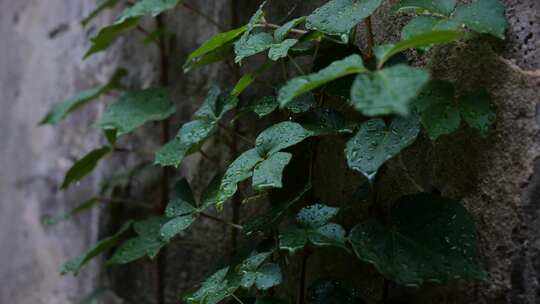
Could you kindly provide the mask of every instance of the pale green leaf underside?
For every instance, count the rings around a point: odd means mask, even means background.
[[[277,152],[269,157],[269,158],[256,165],[253,172],[253,188],[258,191],[262,191],[271,188],[282,188],[282,179],[283,171],[292,158],[292,154],[284,152]]]
[[[315,135],[313,132],[306,129],[299,124],[294,122],[286,121],[274,125],[259,134],[256,140],[255,148],[259,155],[263,157],[268,157],[277,152],[289,147],[297,144],[309,137]]]
[[[268,56],[270,59],[276,61],[283,58],[287,57],[288,55],[289,50],[297,43],[298,43],[298,39],[287,39],[278,44],[272,44],[269,51]]]
[[[399,64],[380,70],[361,74],[357,76],[351,89],[351,101],[354,107],[365,115],[370,116],[386,114],[392,114],[407,115],[409,112],[409,106],[412,99],[417,96],[422,87],[429,81],[429,73],[422,69]]]
[[[285,107],[289,103],[293,101],[297,97],[315,89],[327,83],[339,78],[347,75],[361,73],[366,71],[361,58],[359,55],[351,55],[341,60],[335,61],[325,68],[316,73],[304,76],[301,76],[290,80],[279,90],[278,99],[281,107]]]
[[[166,88],[152,88],[147,90],[131,91],[127,92],[108,108],[98,123],[99,126],[104,129],[116,129],[118,137],[132,131],[148,122],[162,120],[167,118],[174,113],[176,109],[175,105],[171,102],[170,93]]]
[[[370,179],[373,176],[384,162],[397,155],[400,151],[414,142],[420,130],[419,120],[416,115],[411,114],[407,117],[396,117],[388,127],[382,119],[372,119],[362,124],[356,135],[347,142],[345,152],[349,167],[360,172]]]
[[[419,194],[403,197],[393,206],[390,229],[374,221],[357,225],[351,232],[350,241],[357,256],[364,261],[372,264],[387,278],[401,285],[418,287],[427,282],[436,283],[445,283],[451,280],[464,279],[482,279],[485,275],[478,262],[478,255],[476,231],[472,218],[460,203],[432,194]]]
[[[372,14],[375,9],[381,4],[382,0],[331,0],[321,7],[317,8],[312,14],[307,17],[306,24],[306,28],[319,31],[331,35],[339,35],[344,41],[348,41],[348,35],[352,28],[365,18]]]

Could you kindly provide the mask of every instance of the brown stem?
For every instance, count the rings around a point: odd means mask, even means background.
[[[301,272],[300,275],[301,275],[298,288],[298,296],[297,303],[300,304],[305,304],[305,291],[306,279],[307,265],[307,261],[309,256],[309,252],[308,251],[304,251],[302,258]]]
[[[159,46],[160,44],[161,39],[159,39],[157,38],[141,26],[139,25],[137,25],[136,28],[136,30],[140,32],[150,39]]]
[[[165,304],[165,286],[163,279],[165,275],[166,265],[166,258],[167,252],[165,248],[158,257],[157,260],[156,286],[157,292],[157,304]],[[158,43],[160,55],[160,84],[164,87],[169,86],[169,77],[168,72],[169,62],[167,47],[166,36],[162,35],[159,40]],[[169,199],[169,192],[168,188],[170,171],[166,167],[162,169],[161,180],[161,199],[158,206],[159,215],[163,213],[166,207],[166,205]],[[162,144],[166,144],[170,140],[170,135],[169,131],[170,127],[170,123],[168,119],[166,119],[161,122],[161,140]],[[162,30],[165,28],[164,15],[162,13],[156,17],[156,24],[158,29]]]
[[[372,27],[371,16],[368,16],[365,20],[364,22],[366,27],[367,35],[367,53],[366,55],[367,59],[371,59],[373,57],[374,39],[373,29]]]

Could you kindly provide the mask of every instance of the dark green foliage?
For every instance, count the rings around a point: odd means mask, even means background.
[[[197,200],[187,180],[182,178],[172,185],[166,183],[169,171],[162,170],[162,189],[172,186],[166,206],[152,207],[147,216],[134,222],[132,234],[117,247],[106,265],[125,264],[144,257],[155,258],[163,247],[182,235],[200,217],[219,222],[228,228],[242,231],[249,249],[229,248],[236,255],[227,260],[199,286],[183,294],[183,301],[189,304],[247,303],[264,304],[289,303],[280,299],[297,298],[298,294],[286,294],[297,289],[279,285],[289,281],[291,254],[303,260],[301,274],[311,273],[307,259],[313,252],[329,246],[348,253],[352,263],[369,263],[388,279],[399,285],[418,287],[426,283],[444,283],[458,279],[481,279],[485,277],[479,258],[476,232],[471,216],[458,201],[432,194],[421,193],[405,196],[392,205],[379,192],[388,177],[380,167],[415,142],[422,130],[434,141],[457,130],[462,122],[485,138],[495,122],[495,106],[486,91],[456,92],[452,83],[431,79],[428,69],[408,64],[407,49],[417,49],[420,57],[439,45],[473,39],[479,34],[488,34],[503,39],[506,26],[503,5],[497,0],[476,0],[459,6],[454,0],[402,0],[395,7],[396,11],[416,14],[402,30],[400,41],[373,46],[366,43],[361,53],[355,44],[360,37],[356,32],[371,22],[362,23],[382,4],[382,0],[330,0],[307,16],[296,18],[282,24],[274,24],[265,15],[266,1],[262,2],[247,24],[213,36],[188,56],[183,67],[185,72],[214,62],[249,63],[248,57],[265,53],[266,61],[257,67],[245,67],[249,72],[228,82],[234,86],[229,92],[213,85],[191,120],[181,126],[176,137],[157,150],[154,165],[178,167],[187,155],[199,152],[217,173]],[[127,91],[109,106],[98,122],[109,145],[92,151],[74,164],[64,177],[63,189],[91,173],[102,158],[116,151],[132,152],[122,146],[130,139],[120,137],[153,122],[167,119],[177,111],[166,84],[162,87]],[[333,202],[338,208],[318,204],[312,185],[325,186],[325,176],[319,176],[316,165],[331,157],[319,145],[322,136],[334,137],[331,144],[339,145],[350,174],[361,174],[367,178],[350,198]],[[145,32],[140,22],[144,16],[156,16],[181,4],[183,0],[139,0],[126,8],[113,24],[100,30],[86,56],[106,49],[122,34],[136,27]],[[342,280],[322,278],[311,283],[301,304],[349,304],[364,303],[360,296],[365,294]],[[45,223],[54,224],[108,200],[107,196],[129,190],[135,176],[151,166],[144,163],[114,175],[103,184],[100,194],[65,214],[47,219]],[[104,94],[121,88],[119,80],[127,72],[120,70],[105,85],[86,91],[55,106],[40,123],[56,124],[72,112]],[[77,273],[89,260],[119,244],[130,226],[128,221],[116,234],[101,241],[85,253],[68,261],[61,273]],[[235,203],[268,200],[268,208],[247,220],[234,218],[232,223],[221,210],[233,196]],[[211,136],[230,145],[234,160],[224,168],[221,163],[224,158],[209,157],[201,148]],[[280,118],[264,128],[249,125],[250,129],[264,129],[253,142],[235,123],[251,112],[253,117]],[[146,35],[166,54],[167,40],[174,34],[163,26]],[[343,214],[360,210],[368,217],[347,233],[351,224]],[[84,24],[118,2],[105,0],[84,20]],[[283,75],[283,81],[263,79],[264,72],[277,67]],[[258,81],[275,90],[264,97],[250,86]],[[248,103],[239,102],[247,90],[256,96]],[[133,202],[130,206],[148,209],[150,204]],[[173,181],[183,171],[171,171]],[[232,243],[238,243],[237,231],[231,237]],[[242,139],[242,145],[238,144],[233,136]],[[111,197],[110,202],[123,200]]]

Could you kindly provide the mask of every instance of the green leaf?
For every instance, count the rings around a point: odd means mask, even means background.
[[[455,0],[401,0],[394,8],[397,12],[406,11],[421,11],[425,10],[429,12],[449,16],[454,9],[455,5]]]
[[[121,228],[112,236],[106,238],[102,240],[83,254],[79,256],[73,258],[64,264],[61,270],[62,274],[72,273],[76,275],[82,267],[89,261],[93,258],[102,253],[108,250],[117,244],[120,240],[122,235],[128,230],[132,223],[131,221],[130,221],[123,224]]]
[[[199,211],[203,211],[212,206],[216,205],[216,201],[223,176],[222,174],[217,174],[211,181],[208,185],[204,190],[201,196],[200,201]]]
[[[267,159],[261,162],[255,166],[253,173],[253,188],[257,191],[262,191],[266,190],[270,188],[282,188],[282,177],[283,171],[285,167],[290,161],[292,157],[292,154],[284,152],[278,152],[273,154]]]
[[[202,57],[219,49],[231,42],[241,35],[247,30],[247,25],[242,27],[225,32],[216,34],[204,43],[197,49],[191,53],[188,57],[184,67],[191,65],[196,61],[200,60]]]
[[[157,255],[159,251],[165,244],[160,238],[161,231],[162,227],[171,219],[161,216],[154,216],[142,221],[139,221],[134,224],[134,229],[138,236],[127,240],[121,244],[112,257],[107,261],[106,265],[121,264],[129,263],[145,256],[153,258]]]
[[[345,153],[349,167],[360,172],[370,179],[374,176],[379,168],[384,162],[398,154],[402,150],[414,142],[419,132],[419,118],[415,115],[411,115],[407,117],[398,117],[394,118],[389,128],[382,119],[372,119],[362,124],[356,135],[347,142]]]
[[[282,58],[288,57],[288,53],[291,48],[298,43],[298,39],[287,39],[277,44],[272,44],[269,51],[268,56],[270,59],[276,61]]]
[[[315,30],[331,35],[337,35],[341,37],[343,41],[347,42],[349,33],[353,27],[359,23],[365,18],[369,16],[378,8],[382,1],[383,0],[331,0],[321,7],[316,9],[312,14],[307,17],[306,24],[306,29]]]
[[[85,54],[83,58],[85,59],[94,54],[105,50],[112,45],[115,40],[121,35],[127,32],[136,27],[140,20],[140,17],[135,17],[124,20],[122,23],[115,23],[100,30],[98,34],[94,37],[90,39],[91,43],[91,47]]]
[[[271,252],[264,252],[252,256],[245,260],[239,267],[239,271],[241,274],[240,285],[245,288],[248,289],[255,285],[258,290],[266,290],[281,283],[282,279],[281,271],[278,265],[271,263],[267,263],[263,265],[263,263],[271,254]]]
[[[108,108],[97,125],[106,130],[115,129],[117,132],[117,137],[128,133],[148,122],[166,119],[176,111],[175,105],[171,102],[170,93],[166,88],[153,88],[145,90],[129,91],[127,92]]]
[[[173,8],[184,0],[140,0],[132,6],[125,9],[116,20],[113,24],[102,29],[100,31],[95,37],[91,38],[92,45],[83,58],[86,58],[95,53],[105,50],[122,34],[136,27],[143,16],[152,16],[154,17],[165,11]]]
[[[172,219],[166,223],[161,227],[160,234],[161,239],[166,242],[170,241],[173,237],[177,235],[186,229],[197,219],[197,215],[193,214],[189,214],[187,215],[179,216]]]
[[[461,121],[460,114],[454,102],[454,89],[452,84],[445,81],[436,80],[431,82],[426,86],[422,90],[418,97],[414,100],[413,105],[420,116],[422,124],[427,131],[431,139],[434,140],[443,135],[452,133],[458,129]]]
[[[174,217],[186,215],[193,213],[197,210],[194,206],[196,205],[195,199],[191,188],[185,177],[175,184],[173,190],[171,194],[171,198],[165,210],[165,215],[168,217]]]
[[[183,66],[183,73],[187,73],[194,69],[198,68],[214,63],[218,62],[223,61],[231,57],[233,53],[233,44],[226,44],[214,50],[192,60],[186,62]]]
[[[316,108],[307,112],[298,119],[298,121],[304,128],[309,130],[319,135],[331,134],[346,133],[353,133],[352,128],[348,126],[345,118],[342,113],[330,108]]]
[[[307,230],[297,227],[293,225],[287,228],[287,229],[280,233],[279,238],[279,248],[282,250],[288,251],[290,255],[294,255],[297,251],[305,247],[307,243]]]
[[[296,114],[303,113],[307,111],[316,105],[316,101],[314,95],[310,92],[305,94],[304,94],[297,97],[286,106],[287,109]]]
[[[289,251],[291,255],[305,246],[308,240],[315,246],[336,246],[345,248],[345,230],[340,225],[332,223],[327,223],[339,212],[338,208],[329,207],[321,204],[315,204],[304,208],[297,214],[296,219],[300,226],[292,225],[280,235],[280,249]]]
[[[308,184],[299,192],[290,199],[286,201],[280,202],[275,204],[267,211],[250,219],[247,223],[243,225],[244,229],[243,232],[249,236],[255,232],[259,232],[268,229],[282,217],[288,209],[302,198],[311,188],[311,184]]]
[[[255,78],[252,74],[244,74],[239,80],[233,89],[231,95],[235,96],[239,96],[246,88],[254,82]]]
[[[264,265],[257,271],[256,276],[255,285],[257,289],[262,290],[267,290],[275,286],[279,285],[282,281],[282,276],[280,267],[274,263],[268,263]]]
[[[219,270],[208,278],[206,280],[199,289],[193,292],[189,292],[183,297],[184,301],[188,304],[217,304],[226,298],[238,288],[234,286],[229,286],[229,283],[227,279],[227,275],[229,271],[228,267]]]
[[[351,231],[350,240],[356,255],[362,260],[373,265],[387,278],[401,285],[417,287],[427,282],[442,283],[458,279],[479,279],[484,278],[485,274],[482,270],[478,260],[477,237],[473,220],[465,208],[458,202],[432,194],[424,193],[402,197],[392,208],[390,223],[388,228],[379,223],[372,221],[358,225]]]
[[[281,107],[285,107],[289,103],[293,101],[297,97],[315,89],[327,83],[339,78],[347,75],[361,73],[367,71],[360,56],[355,54],[340,60],[335,61],[325,68],[313,74],[297,77],[288,81],[280,90],[278,96],[278,100]]]
[[[239,156],[234,162],[230,164],[222,179],[218,195],[216,200],[216,204],[218,208],[223,205],[224,202],[235,194],[238,188],[237,184],[251,177],[253,173],[253,169],[257,164],[263,160],[256,149],[250,149]]]
[[[364,304],[365,302],[361,299],[360,294],[352,285],[340,280],[328,278],[320,278],[309,286],[306,297],[306,304]]]
[[[183,125],[174,139],[165,145],[157,152],[155,163],[164,166],[173,166],[178,167],[185,156],[195,152],[202,145],[205,140],[216,132],[219,120],[229,111],[237,106],[238,99],[227,92],[222,92],[219,87],[213,86],[210,89],[208,94],[200,108],[194,113],[195,120]]]
[[[115,6],[118,1],[119,0],[102,0],[96,8],[87,15],[81,22],[82,26],[84,27],[88,24],[96,17],[100,14],[107,9],[109,9]]]
[[[98,205],[100,201],[96,198],[91,198],[75,208],[64,214],[52,217],[45,217],[43,220],[43,224],[46,225],[55,225],[68,219],[82,212],[92,208]]]
[[[308,206],[300,210],[296,217],[297,222],[303,226],[307,228],[317,228],[322,226],[329,222],[339,212],[339,208],[330,207],[320,204],[316,204],[314,205]]]
[[[256,54],[264,51],[272,47],[273,41],[273,37],[270,33],[261,32],[251,35],[250,35],[245,38],[241,38],[235,42],[234,47],[235,55],[235,62],[240,63],[245,58]]]
[[[174,139],[169,142],[159,149],[156,155],[155,163],[164,166],[171,166],[178,167],[184,158],[190,154],[196,152],[196,147],[200,146],[207,138],[216,132],[216,126],[206,121],[200,120],[194,120],[183,125]]]
[[[102,147],[102,148],[94,150],[90,152],[82,158],[75,163],[68,171],[65,176],[61,188],[66,190],[71,184],[80,180],[94,170],[100,160],[107,155],[112,152],[111,147]]]
[[[439,17],[422,15],[413,18],[402,30],[401,35],[401,40],[407,40],[419,35],[424,34],[431,32],[436,25],[443,20],[446,20]]]
[[[306,21],[306,17],[304,16],[291,20],[278,28],[274,31],[274,37],[275,41],[282,42],[287,36],[293,28]]]
[[[487,137],[489,129],[495,122],[496,118],[496,113],[495,106],[492,102],[490,96],[484,91],[481,92],[464,96],[459,99],[459,109],[463,118],[468,125],[478,131],[483,137]]]
[[[46,124],[50,124],[54,125],[64,119],[67,115],[89,103],[89,102],[98,98],[102,95],[114,89],[120,88],[119,82],[127,73],[126,69],[121,68],[116,70],[108,83],[103,86],[83,91],[75,96],[70,98],[55,105],[53,107],[39,123],[41,125]]]
[[[351,91],[351,101],[354,107],[365,115],[370,116],[389,114],[394,114],[407,115],[409,112],[409,105],[413,98],[416,97],[422,88],[429,80],[429,73],[422,69],[408,66],[403,64],[399,64],[383,69],[358,75],[353,84]]]
[[[276,97],[274,96],[265,96],[256,101],[253,107],[254,111],[259,117],[260,118],[270,114],[271,113],[276,109],[278,108],[279,104]]]
[[[470,29],[476,32],[489,34],[504,40],[505,38],[505,31],[507,27],[507,24],[505,16],[505,8],[502,2],[498,0],[476,0],[471,3],[458,6],[452,16],[452,18],[466,25]]]
[[[256,139],[255,148],[259,155],[263,157],[268,157],[277,152],[289,147],[297,144],[309,137],[314,135],[314,133],[304,128],[299,124],[294,122],[286,121],[274,125],[260,133]]]
[[[375,52],[377,59],[377,64],[379,68],[383,66],[385,62],[389,60],[393,56],[407,49],[414,48],[418,48],[430,46],[436,44],[446,44],[463,38],[467,35],[463,32],[448,30],[436,30],[438,31],[433,31],[423,34],[415,36],[407,40],[401,41],[395,44],[382,45],[375,48]]]
[[[114,23],[121,23],[130,18],[136,17],[149,16],[155,17],[165,11],[172,9],[184,0],[140,0],[130,7],[126,8],[120,15]]]

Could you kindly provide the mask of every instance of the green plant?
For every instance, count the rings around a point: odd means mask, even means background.
[[[105,133],[108,144],[91,152],[75,163],[66,175],[62,189],[87,176],[105,156],[123,149],[117,146],[117,139],[152,121],[162,121],[164,144],[155,154],[155,166],[178,167],[187,155],[202,152],[202,144],[211,136],[232,135],[251,147],[238,155],[222,174],[218,172],[200,198],[196,199],[187,181],[181,178],[169,192],[170,171],[163,169],[160,204],[149,218],[127,222],[116,234],[101,241],[87,252],[67,262],[62,269],[63,273],[76,273],[92,258],[114,247],[115,252],[106,265],[123,264],[145,257],[156,258],[161,249],[201,217],[223,222],[233,229],[234,262],[211,275],[201,286],[182,295],[186,303],[209,304],[231,299],[240,303],[282,303],[277,297],[296,297],[299,303],[322,303],[356,301],[358,296],[354,288],[340,282],[318,281],[310,288],[308,297],[304,295],[306,261],[311,251],[327,246],[339,248],[374,266],[385,278],[401,285],[418,287],[425,283],[443,283],[457,279],[482,279],[486,276],[479,263],[476,232],[471,216],[459,202],[433,193],[419,193],[402,197],[388,210],[382,209],[378,193],[378,173],[384,164],[414,142],[423,129],[434,141],[457,130],[463,121],[484,138],[495,121],[495,110],[488,94],[482,91],[456,97],[453,83],[431,78],[429,71],[408,64],[403,55],[404,50],[415,49],[421,54],[439,45],[474,39],[483,33],[503,39],[506,25],[503,5],[497,0],[478,0],[457,7],[454,0],[403,0],[395,7],[396,12],[411,11],[415,16],[403,29],[401,42],[374,46],[370,15],[381,5],[382,0],[331,0],[307,16],[294,19],[282,25],[269,24],[264,13],[265,1],[246,25],[214,36],[189,55],[183,67],[185,72],[213,63],[233,58],[237,64],[256,54],[266,53],[269,61],[239,79],[232,89],[225,91],[214,85],[191,121],[183,125],[174,138],[169,139],[167,118],[176,112],[170,96],[166,71],[161,80],[163,87],[134,90],[122,88],[121,79],[127,72],[120,68],[106,85],[86,91],[54,107],[41,124],[56,124],[72,112],[104,94],[122,91],[122,95],[107,110],[97,124]],[[334,220],[340,209],[315,201],[312,194],[313,166],[316,156],[324,160],[325,155],[315,155],[318,138],[323,136],[344,137],[349,139],[343,148],[348,167],[366,176],[366,183],[360,186],[355,201],[369,210],[369,218],[348,230]],[[105,50],[119,35],[137,28],[161,48],[163,69],[167,67],[166,30],[159,15],[180,5],[189,6],[180,0],[141,0],[129,5],[113,24],[101,30],[92,40],[92,45],[86,56]],[[239,184],[251,178],[251,188],[259,194],[244,200],[257,200],[284,186],[282,177],[285,169],[295,158],[293,146],[302,143],[311,145],[305,186],[288,194],[290,200],[272,203],[270,208],[254,218],[242,222],[237,216],[241,200],[238,193]],[[148,207],[125,199],[108,197],[112,189],[151,165],[143,164],[105,184],[102,194],[91,199],[65,215],[48,219],[48,223],[56,223],[105,201]],[[265,96],[247,104],[239,99],[256,79],[275,66],[283,68],[286,83],[276,85],[275,95]],[[285,113],[290,119],[276,123],[260,133],[254,142],[237,132],[236,121],[251,112],[262,118],[275,111]],[[303,264],[298,294],[286,295],[284,290],[275,291],[282,281],[283,259],[301,253]],[[254,249],[243,255],[237,249],[236,240],[239,232],[248,236],[273,234],[272,245],[258,246],[259,237],[251,241]],[[367,47],[364,54],[351,43],[363,21],[367,31]],[[150,34],[138,24],[142,17],[156,15],[160,29]],[[219,213],[231,199],[235,207],[233,220],[229,221],[207,212],[213,208]],[[104,9],[114,6],[119,1],[104,1],[83,23],[87,23]],[[297,57],[305,57],[313,63],[311,73],[304,73],[305,67],[296,62]],[[289,67],[296,69],[296,77],[289,78]],[[123,236],[132,228],[135,233],[130,239]],[[285,217],[292,223],[284,228]]]

